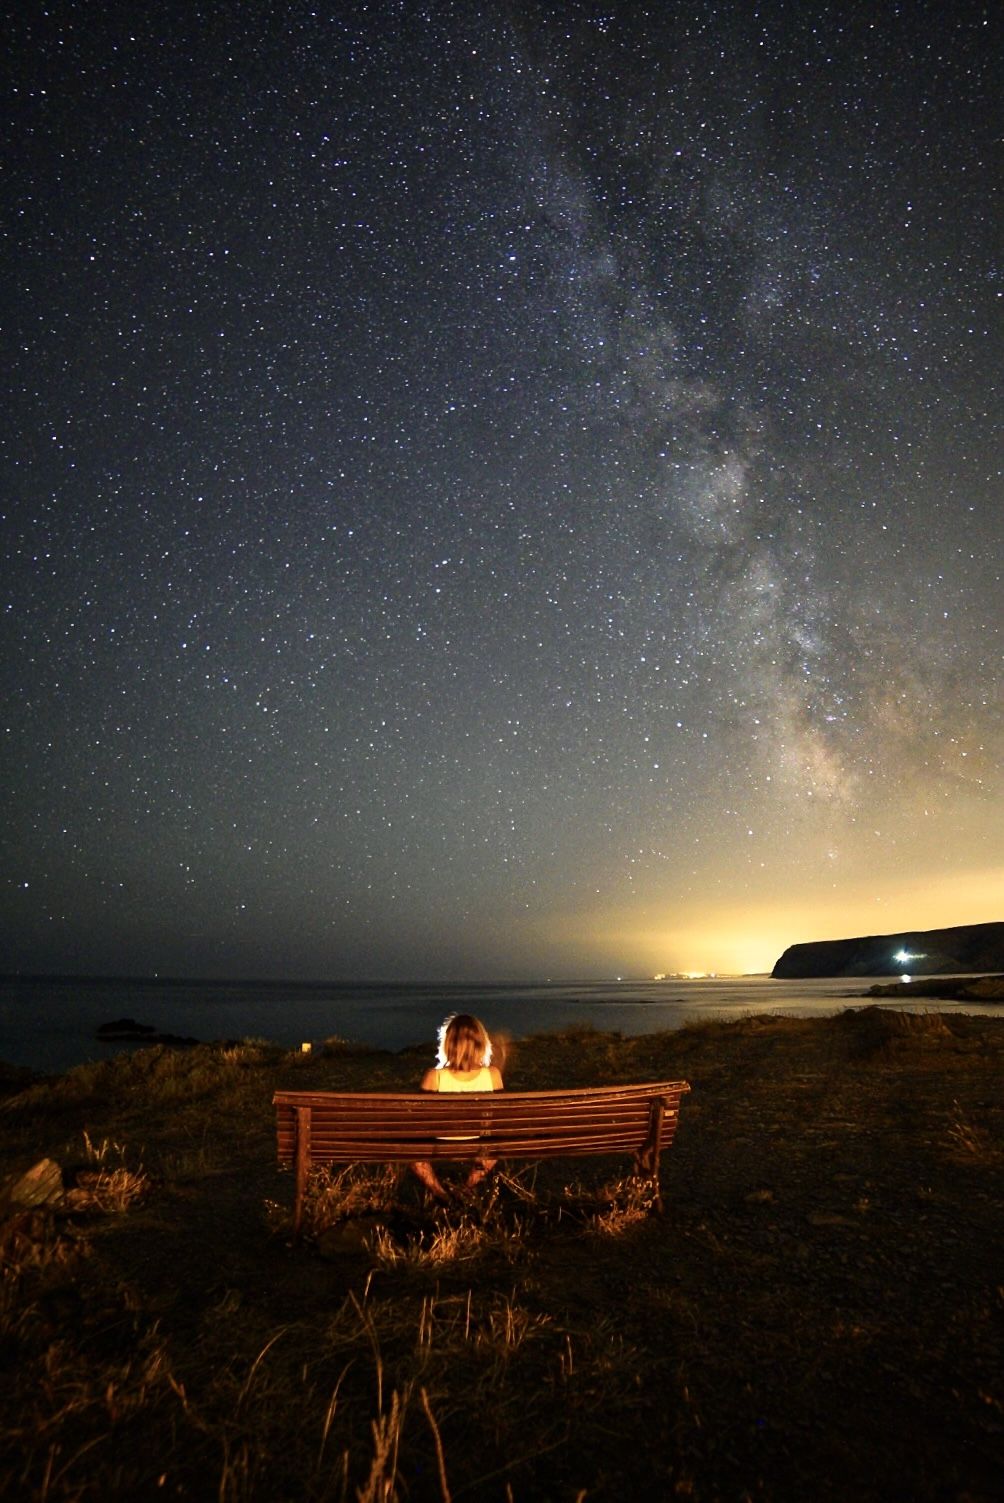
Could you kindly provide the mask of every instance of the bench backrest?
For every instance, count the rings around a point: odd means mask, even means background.
[[[661,1151],[673,1141],[681,1096],[691,1088],[685,1080],[565,1090],[483,1093],[355,1093],[278,1091],[275,1095],[279,1162],[288,1165],[302,1155],[310,1164],[483,1157],[533,1158]]]

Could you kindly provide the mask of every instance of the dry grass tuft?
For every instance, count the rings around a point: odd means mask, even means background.
[[[93,1141],[86,1127],[83,1132],[84,1149],[87,1161],[92,1164],[106,1164],[110,1158],[123,1159],[125,1154],[125,1145],[107,1137],[103,1138],[98,1144]]]
[[[593,1235],[601,1237],[618,1237],[646,1222],[653,1213],[655,1202],[655,1190],[650,1181],[636,1176],[628,1176],[606,1187],[601,1194],[608,1203],[586,1218],[586,1230]]]
[[[397,1488],[398,1460],[405,1415],[411,1395],[410,1386],[401,1395],[396,1389],[392,1392],[389,1409],[378,1413],[371,1423],[373,1453],[368,1476],[362,1486],[356,1489],[357,1503],[395,1503],[399,1496]]]
[[[338,1170],[322,1167],[312,1172],[308,1184],[303,1207],[303,1227],[306,1236],[314,1238],[350,1218],[385,1213],[392,1205],[398,1181],[398,1172],[393,1166],[377,1167],[358,1164]]]
[[[282,1055],[282,1050],[272,1042],[262,1038],[248,1037],[236,1042],[231,1042],[218,1046],[215,1051],[218,1060],[224,1065],[248,1067],[253,1067],[276,1060]]]
[[[488,1248],[490,1239],[484,1227],[462,1215],[459,1220],[444,1220],[430,1232],[421,1231],[416,1235],[399,1240],[384,1226],[375,1229],[369,1244],[375,1265],[382,1268],[405,1267],[413,1269],[439,1269],[448,1265],[468,1262],[484,1255]]]
[[[73,1187],[68,1190],[64,1198],[66,1206],[75,1211],[93,1211],[106,1214],[123,1212],[147,1193],[150,1187],[150,1180],[141,1166],[134,1170],[122,1162],[127,1152],[124,1144],[106,1136],[96,1143],[85,1128],[83,1136],[86,1161],[94,1167],[78,1170]]]
[[[990,1162],[1000,1157],[1000,1151],[985,1127],[973,1119],[957,1100],[952,1100],[948,1115],[947,1137],[956,1154],[966,1159]]]
[[[93,1171],[79,1171],[75,1186],[66,1192],[65,1203],[73,1210],[95,1211],[103,1214],[123,1212],[149,1191],[149,1180],[143,1171],[134,1172],[122,1166],[114,1169],[100,1169]]]
[[[832,1020],[835,1029],[849,1045],[851,1052],[863,1059],[874,1056],[879,1063],[884,1057],[918,1045],[938,1049],[953,1045],[956,1038],[950,1020],[943,1014],[935,1012],[907,1012],[875,1006],[847,1009]]]

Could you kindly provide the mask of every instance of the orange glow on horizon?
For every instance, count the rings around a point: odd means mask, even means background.
[[[973,923],[1004,921],[1004,868],[946,875],[932,880],[913,878],[884,883],[877,893],[858,883],[837,891],[793,893],[789,896],[741,901],[731,897],[710,898],[705,902],[667,900],[664,906],[648,902],[634,909],[622,905],[557,916],[542,927],[552,943],[567,954],[574,952],[588,965],[617,973],[661,975],[751,974],[769,972],[780,955],[793,943],[940,928]]]

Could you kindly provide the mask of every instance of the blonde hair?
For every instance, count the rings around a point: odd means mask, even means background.
[[[454,1014],[445,1019],[438,1032],[437,1067],[465,1071],[488,1067],[492,1059],[492,1046],[490,1037],[484,1025],[476,1017],[466,1014]]]

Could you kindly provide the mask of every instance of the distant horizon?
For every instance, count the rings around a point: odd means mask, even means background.
[[[746,972],[705,971],[699,972],[634,973],[556,976],[531,975],[450,979],[439,977],[405,978],[362,976],[321,978],[296,976],[224,976],[209,974],[141,972],[43,971],[16,970],[0,972],[0,982],[30,981],[94,984],[133,984],[247,986],[285,986],[305,988],[350,987],[475,989],[589,985],[659,983],[665,981],[730,980],[771,976],[770,970]]]
[[[807,940],[795,940],[778,952],[770,966],[738,970],[693,967],[660,971],[632,970],[555,973],[530,972],[464,976],[371,974],[331,975],[224,973],[212,970],[202,971],[143,969],[116,970],[96,968],[41,969],[36,967],[17,967],[0,972],[0,982],[32,982],[93,985],[215,985],[223,987],[285,986],[307,990],[337,987],[441,989],[448,990],[561,986],[628,985],[768,978],[786,950],[802,945],[892,941],[947,931],[977,929],[1004,924],[1002,919],[966,920],[957,923],[907,926],[852,934],[827,935]]]

